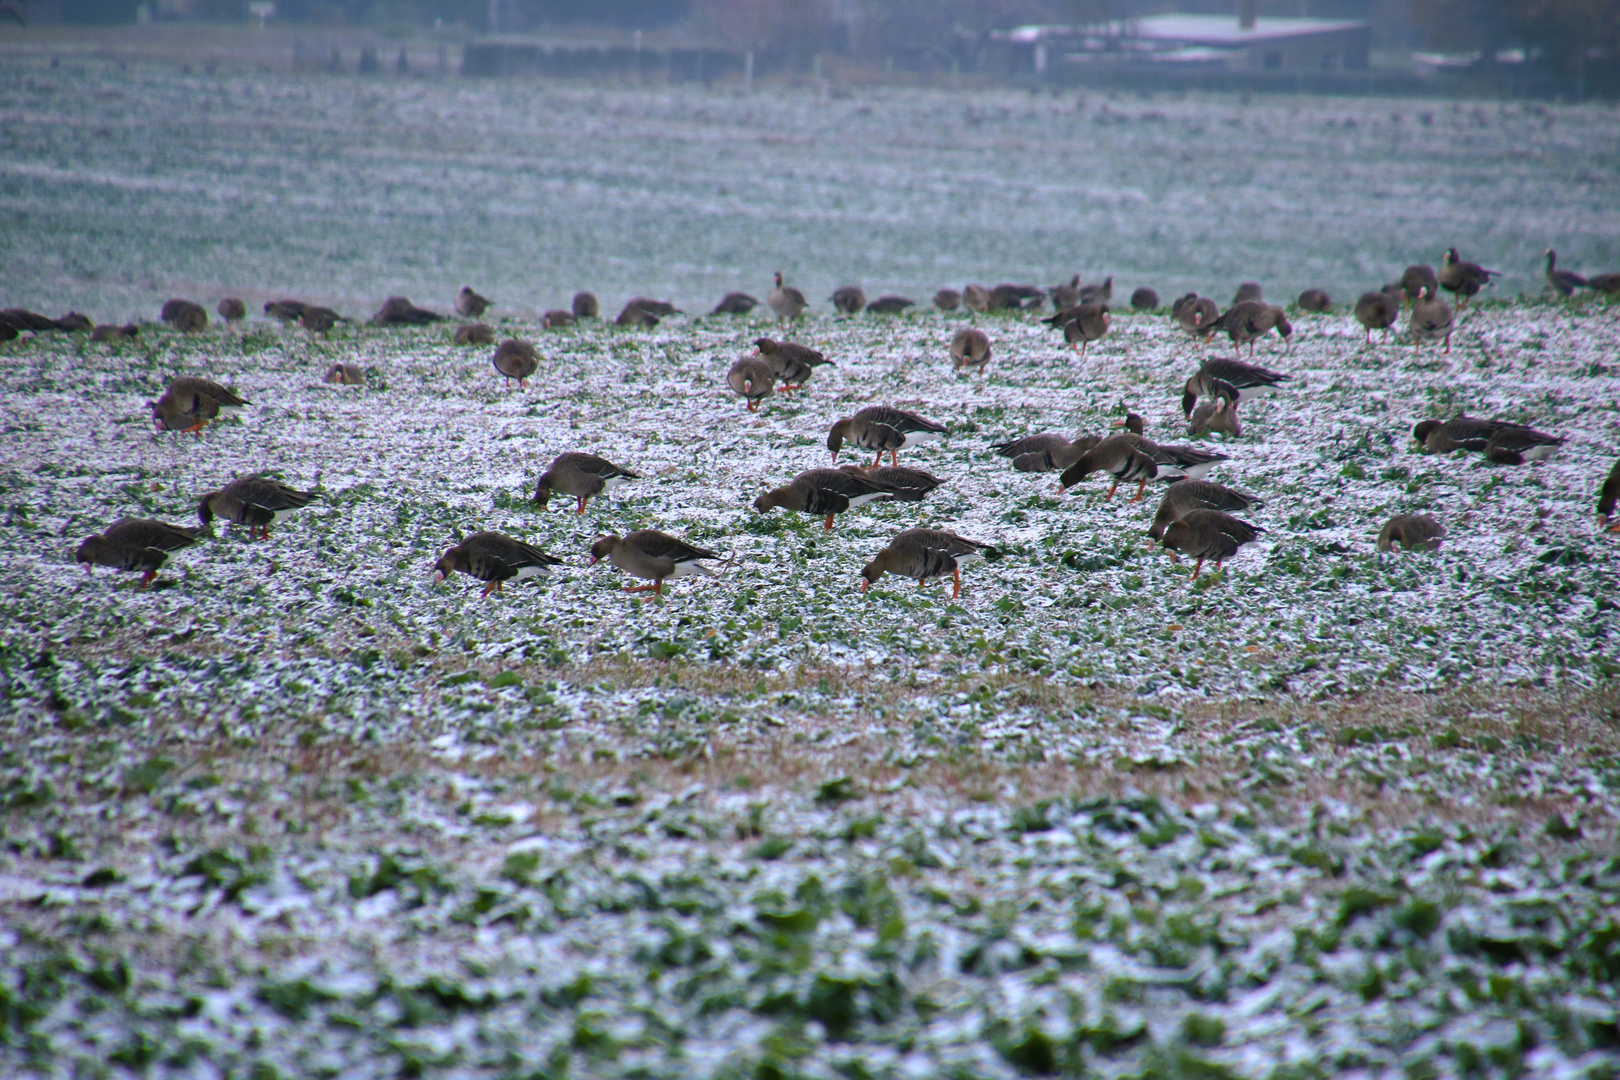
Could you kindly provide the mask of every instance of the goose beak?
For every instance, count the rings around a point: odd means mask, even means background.
[[[435,568],[432,572],[434,576],[434,584],[436,585],[446,581],[446,576],[442,571]]]
[[[867,592],[870,586],[870,581],[863,578],[860,586],[859,591],[863,593]]]

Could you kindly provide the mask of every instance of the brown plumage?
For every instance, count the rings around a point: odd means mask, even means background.
[[[1600,526],[1608,527],[1612,530],[1620,531],[1620,523],[1611,524],[1614,518],[1617,502],[1620,502],[1620,461],[1617,461],[1601,486],[1597,508]]]
[[[977,284],[967,284],[961,292],[961,303],[971,312],[977,314],[989,311],[990,293],[984,286]]]
[[[1035,286],[1027,284],[1002,283],[990,289],[988,299],[988,310],[1037,310],[1045,300],[1045,291]]]
[[[245,304],[240,298],[230,297],[221,300],[216,309],[220,317],[230,323],[240,322],[245,318],[247,313]]]
[[[753,354],[736,360],[728,370],[726,378],[727,384],[734,392],[744,397],[750,412],[756,411],[760,403],[775,392],[775,376],[773,367],[767,360]]]
[[[1456,248],[1450,248],[1445,254],[1438,276],[1438,285],[1458,297],[1458,308],[1466,307],[1468,300],[1489,285],[1492,277],[1499,276],[1499,272],[1488,270],[1477,264],[1461,260]]]
[[[348,321],[333,309],[314,305],[305,305],[304,309],[299,321],[301,326],[313,332],[322,333],[329,331],[339,322]]]
[[[733,291],[726,294],[710,313],[712,315],[747,315],[761,302],[749,293],[738,291]]]
[[[364,370],[357,365],[348,363],[334,363],[328,369],[323,378],[323,382],[328,384],[362,386],[367,382]]]
[[[782,321],[793,321],[801,317],[808,306],[803,293],[797,288],[785,285],[782,272],[778,271],[774,274],[774,287],[768,294],[767,303]]]
[[[1248,343],[1252,357],[1256,341],[1274,329],[1285,342],[1292,333],[1292,327],[1282,309],[1268,304],[1261,300],[1245,300],[1232,306],[1215,321],[1214,330],[1225,331],[1234,345],[1241,346]]]
[[[1242,428],[1238,416],[1237,404],[1229,403],[1224,399],[1204,400],[1198,404],[1189,418],[1188,435],[1194,437],[1209,433],[1221,433],[1236,437],[1242,437]]]
[[[915,301],[905,297],[894,295],[884,295],[870,302],[865,309],[870,313],[884,315],[895,315],[904,312],[907,308],[915,306]]]
[[[1216,304],[1210,299],[1201,297],[1194,293],[1187,293],[1172,304],[1172,317],[1179,325],[1196,339],[1206,339],[1213,333],[1220,314]]]
[[[930,580],[949,576],[953,581],[952,600],[961,596],[960,568],[963,564],[987,557],[995,557],[996,551],[986,543],[966,538],[952,532],[934,529],[916,528],[902,531],[862,569],[861,591],[865,592],[887,572],[918,581],[921,588]]]
[[[1095,435],[1080,436],[1072,440],[1057,433],[1041,433],[991,446],[996,454],[1010,459],[1015,469],[1022,472],[1039,472],[1064,471],[1103,440]]]
[[[1234,513],[1264,506],[1263,502],[1251,494],[1210,481],[1183,479],[1171,483],[1165,490],[1149,529],[1150,538],[1155,541],[1160,540],[1171,522],[1182,519],[1191,510],[1217,510]]]
[[[200,530],[173,525],[153,520],[125,518],[115,522],[100,534],[87,537],[78,548],[75,555],[76,562],[85,564],[87,573],[96,565],[131,572],[140,571],[143,575],[139,586],[144,588],[154,580],[171,552],[192,545]]]
[[[459,345],[489,345],[495,343],[495,333],[493,328],[486,324],[479,322],[460,325],[454,333],[454,342]]]
[[[1114,278],[1110,275],[1101,284],[1085,285],[1081,287],[1079,300],[1081,304],[1095,304],[1106,305],[1112,302],[1114,283]]]
[[[293,299],[281,299],[267,302],[263,306],[264,312],[284,323],[298,322],[307,306],[304,302]]]
[[[757,511],[764,512],[776,507],[825,517],[825,530],[832,530],[835,515],[874,500],[894,498],[893,488],[862,472],[848,472],[837,469],[812,469],[800,474],[789,484],[769,491],[759,496],[753,504]]]
[[[1331,310],[1331,301],[1328,295],[1323,289],[1311,288],[1303,291],[1297,299],[1297,305],[1301,310],[1320,313]]]
[[[1252,281],[1243,281],[1237,288],[1232,303],[1233,307],[1246,302],[1264,302],[1263,289],[1260,283]]]
[[[1444,351],[1449,354],[1449,342],[1453,327],[1454,315],[1452,307],[1425,287],[1419,299],[1413,303],[1409,320],[1409,332],[1419,342],[1433,342],[1443,339],[1445,343]]]
[[[303,507],[319,495],[318,490],[299,491],[279,481],[260,476],[235,479],[219,491],[203,495],[199,505],[199,519],[206,528],[217,517],[233,523],[248,526],[250,542],[255,529],[262,530],[263,538],[269,539],[269,527],[284,514]]]
[[[504,341],[498,346],[493,357],[493,367],[508,380],[517,379],[521,389],[526,379],[538,369],[539,357],[532,343],[519,339],[512,338]]]
[[[1549,248],[1544,253],[1547,259],[1544,274],[1545,280],[1555,292],[1564,297],[1570,297],[1577,288],[1584,288],[1589,284],[1584,277],[1571,271],[1558,269],[1556,265],[1556,250]]]
[[[873,465],[878,464],[885,452],[892,454],[892,464],[898,465],[898,452],[923,442],[941,438],[947,431],[946,427],[908,411],[889,406],[870,406],[834,423],[830,429],[827,444],[835,462],[844,441],[877,453]]]
[[[858,286],[851,285],[840,287],[834,291],[829,299],[837,312],[844,314],[858,314],[866,305],[866,297],[863,290]]]
[[[577,514],[584,514],[589,498],[611,490],[627,479],[640,479],[640,474],[618,466],[596,455],[582,452],[565,452],[554,459],[538,480],[533,500],[542,510],[546,510],[552,491],[575,498],[577,502]]]
[[[1620,295],[1620,273],[1604,273],[1589,277],[1586,281],[1586,287],[1591,291],[1604,293],[1610,295]]]
[[[800,344],[759,337],[755,342],[757,353],[771,368],[773,378],[779,382],[779,387],[783,392],[802,388],[818,366],[835,366],[821,352]]]
[[[1152,287],[1142,286],[1134,290],[1130,299],[1133,310],[1142,311],[1157,309],[1160,305],[1160,296]]]
[[[1184,416],[1191,418],[1194,405],[1200,398],[1224,400],[1230,405],[1270,393],[1281,383],[1292,379],[1291,375],[1280,373],[1235,358],[1213,357],[1205,361],[1185,385],[1181,403]]]
[[[1514,465],[1544,461],[1554,456],[1564,440],[1517,423],[1460,416],[1447,421],[1425,420],[1414,427],[1414,438],[1429,453],[1448,453],[1459,449],[1480,452],[1497,464]]]
[[[1048,292],[1055,310],[1061,310],[1076,306],[1081,302],[1081,275],[1075,274],[1070,281],[1051,288]]]
[[[164,304],[160,314],[161,320],[170,324],[180,331],[188,333],[197,333],[206,329],[208,322],[207,312],[202,306],[191,301],[182,299],[171,299]]]
[[[933,302],[936,309],[947,312],[956,310],[962,305],[963,295],[960,291],[950,288],[943,288],[934,293]]]
[[[155,401],[147,402],[158,430],[186,431],[198,435],[204,425],[218,416],[220,411],[240,408],[251,403],[213,380],[191,376],[184,376],[173,379],[162,396]]]
[[[892,490],[893,502],[922,502],[927,494],[942,484],[942,480],[922,470],[903,466],[871,466],[843,465],[840,470],[865,477]]]
[[[457,571],[487,582],[480,596],[488,597],[491,592],[502,592],[505,580],[523,580],[546,575],[550,567],[563,564],[563,560],[550,555],[533,546],[501,533],[492,531],[480,531],[469,536],[445,552],[435,564],[436,581],[443,581]]]
[[[572,326],[577,323],[577,318],[572,312],[560,309],[550,309],[543,313],[541,321],[542,328],[551,329]]]
[[[417,307],[407,298],[402,296],[392,296],[387,298],[377,313],[371,320],[371,324],[378,327],[409,325],[420,326],[442,321],[445,317],[435,312]]]
[[[457,313],[463,316],[476,319],[481,317],[491,305],[491,301],[476,292],[469,286],[464,286],[456,298],[454,306]]]
[[[90,338],[91,342],[103,342],[125,340],[131,340],[137,337],[139,333],[139,326],[133,323],[122,326],[107,324],[97,326],[91,333]]]
[[[720,558],[719,553],[691,545],[682,540],[656,530],[647,529],[634,531],[622,536],[610,534],[599,539],[592,546],[589,566],[605,560],[618,569],[633,576],[653,581],[652,585],[626,587],[626,592],[642,592],[651,591],[660,596],[662,583],[666,579],[700,575],[714,576],[714,572],[701,564],[700,560]]]
[[[589,291],[578,291],[573,297],[571,303],[572,312],[578,319],[598,317],[599,312],[599,303],[597,297]]]
[[[1159,471],[1155,461],[1140,449],[1129,434],[1116,434],[1103,439],[1064,471],[1060,478],[1060,492],[1097,472],[1107,472],[1114,478],[1105,498],[1109,500],[1121,482],[1139,481],[1138,499],[1147,480],[1157,478]]]
[[[1216,509],[1191,509],[1164,529],[1161,545],[1172,553],[1172,559],[1178,559],[1178,553],[1197,559],[1192,580],[1196,582],[1205,559],[1214,559],[1218,571],[1223,561],[1235,555],[1241,546],[1252,541],[1265,530]]]
[[[987,334],[976,328],[962,328],[956,332],[948,350],[953,361],[953,370],[958,372],[965,368],[975,371],[982,372],[993,355]]]
[[[629,301],[624,307],[615,320],[615,325],[649,329],[657,327],[660,321],[660,317],[635,301]]]
[[[1371,346],[1371,334],[1375,329],[1381,332],[1383,340],[1387,342],[1388,331],[1398,320],[1401,303],[1399,294],[1386,291],[1367,291],[1359,298],[1353,310],[1356,319],[1366,330],[1366,344]]]
[[[1405,302],[1409,302],[1418,298],[1425,287],[1438,292],[1440,282],[1432,267],[1426,264],[1414,264],[1407,267],[1396,284],[1399,294],[1398,298]],[[1386,287],[1385,292],[1391,291]]]
[[[1433,517],[1426,514],[1406,514],[1392,517],[1383,527],[1377,539],[1377,546],[1380,551],[1388,551],[1397,546],[1404,550],[1437,550],[1448,531]]]

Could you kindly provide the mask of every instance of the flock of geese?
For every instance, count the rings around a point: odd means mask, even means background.
[[[1112,478],[1106,499],[1123,483],[1136,482],[1135,503],[1153,480],[1168,481],[1149,530],[1150,543],[1195,560],[1194,582],[1208,560],[1219,566],[1266,530],[1237,516],[1264,506],[1254,495],[1203,478],[1228,455],[1188,444],[1162,444],[1144,437],[1142,417],[1130,411],[1106,435],[1035,434],[991,447],[1021,473],[1059,472],[1059,493],[1099,473]],[[833,467],[810,469],[755,499],[758,512],[780,508],[821,518],[830,531],[838,515],[874,501],[921,501],[943,481],[921,469],[900,465],[900,453],[947,435],[947,426],[896,406],[875,405],[833,422],[826,433]],[[262,475],[237,478],[200,498],[197,528],[144,519],[122,519],[78,546],[76,562],[141,573],[141,588],[154,580],[171,552],[193,545],[217,517],[267,540],[272,523],[318,497]],[[1461,259],[1455,248],[1446,251],[1438,272],[1425,265],[1410,266],[1397,281],[1360,297],[1352,313],[1368,333],[1389,330],[1407,307],[1409,332],[1417,342],[1448,342],[1456,312],[1438,291],[1451,292],[1462,309],[1497,273]],[[1079,352],[1109,333],[1113,279],[1085,286],[1078,276],[1049,290],[1015,283],[939,290],[932,302],[943,311],[1032,311],[1050,298],[1057,313],[1043,320]],[[1180,403],[1192,436],[1211,431],[1241,434],[1238,411],[1250,399],[1285,388],[1292,376],[1232,356],[1206,359],[1186,381]],[[962,565],[998,554],[989,544],[940,529],[910,528],[899,533],[860,570],[862,592],[889,572],[924,584],[947,576],[960,597]],[[715,573],[703,563],[722,555],[657,530],[645,529],[595,540],[588,565],[604,562],[646,583],[626,590],[661,595],[665,580]],[[1418,423],[1413,438],[1428,452],[1474,451],[1503,466],[1545,461],[1564,440],[1517,423],[1461,416]],[[1245,281],[1224,313],[1209,299],[1189,292],[1170,306],[1174,321],[1200,343],[1224,332],[1235,346],[1250,347],[1274,330],[1285,344],[1293,330],[1283,309],[1266,302],[1258,284]],[[484,582],[483,596],[502,591],[504,583],[539,576],[563,560],[499,531],[479,531],[448,549],[434,566],[438,581],[460,572]],[[725,382],[753,411],[774,394],[800,390],[829,358],[804,344],[763,337],[727,371]],[[157,430],[199,433],[208,422],[252,403],[207,377],[181,376],[148,406]],[[571,498],[582,516],[589,501],[640,475],[592,453],[569,451],[555,457],[537,482],[532,502],[543,511],[554,494]],[[135,337],[139,326],[97,326],[74,312],[57,320],[10,308],[0,312],[0,332],[87,331],[98,341]],[[1377,539],[1378,549],[1434,550],[1448,531],[1431,515],[1402,514],[1386,522]],[[332,309],[285,298],[264,304],[266,314],[320,333],[349,320]],[[492,365],[504,379],[522,384],[540,364],[534,343],[513,337],[496,344]],[[975,324],[957,331],[948,352],[957,372],[983,372],[993,355],[989,336]],[[1556,253],[1545,252],[1547,284],[1563,297],[1581,288],[1620,295],[1620,273],[1585,278],[1556,267]],[[840,314],[903,312],[914,301],[892,295],[867,303],[861,288],[847,285],[829,299]],[[374,326],[427,325],[448,318],[392,296],[369,322]],[[765,303],[785,325],[797,322],[811,305],[778,271]],[[615,322],[645,328],[680,310],[667,302],[638,297],[627,303]],[[192,301],[175,299],[163,306],[161,319],[188,333],[207,328],[207,311]],[[568,310],[547,310],[540,322],[547,329],[598,317],[596,296],[581,291]],[[1620,480],[1618,461],[1599,490],[1599,524],[1614,530]],[[492,304],[468,286],[455,299],[456,314],[476,321]],[[456,328],[457,343],[495,345],[494,328],[473,320]],[[745,292],[731,292],[710,314],[748,314],[761,302]],[[324,375],[329,384],[364,385],[365,372],[353,364],[336,363]],[[1326,293],[1312,288],[1299,296],[1298,309],[1315,312],[1332,310]],[[246,318],[244,302],[226,298],[216,310],[229,324]],[[875,454],[872,463],[836,465],[844,446]],[[1158,294],[1141,287],[1130,297],[1133,309],[1158,308]]]

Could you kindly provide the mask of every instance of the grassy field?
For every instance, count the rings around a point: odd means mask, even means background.
[[[938,131],[792,95],[753,99],[754,149],[728,161],[720,96],[240,77],[209,99],[194,75],[88,60],[0,66],[7,111],[1,189],[4,302],[149,318],[168,294],[210,300],[246,281],[367,311],[389,290],[448,297],[466,278],[501,300],[499,331],[535,341],[543,359],[526,389],[501,384],[487,347],[454,346],[451,327],[309,333],[263,322],[186,337],[149,322],[131,344],[49,334],[1,344],[0,489],[0,1075],[30,1077],[1009,1077],[1040,1074],[1180,1077],[1471,1076],[1615,1077],[1620,1071],[1620,711],[1616,539],[1594,525],[1596,488],[1618,454],[1615,306],[1502,298],[1473,305],[1445,355],[1400,339],[1368,347],[1350,316],[1296,314],[1292,345],[1263,342],[1256,359],[1295,376],[1283,392],[1243,408],[1244,436],[1205,442],[1230,457],[1210,477],[1258,494],[1261,540],[1200,580],[1144,542],[1155,505],[1013,471],[990,444],[1034,431],[1098,432],[1133,407],[1159,440],[1186,438],[1176,399],[1202,355],[1162,312],[1128,314],[1081,360],[1030,315],[981,318],[996,354],[982,379],[954,376],[945,349],[967,315],[813,316],[794,335],[837,363],[750,415],[723,377],[771,321],[679,315],[654,330],[542,329],[532,314],[581,286],[673,296],[694,313],[800,253],[818,282],[870,255],[868,286],[929,292],[1014,262],[1055,281],[1065,238],[1029,238],[1075,190],[1017,179],[995,204],[943,160],[966,138],[985,177],[998,146],[1056,162],[1080,122],[1146,141],[1100,169],[1144,169],[1184,125],[1272,122],[1291,183],[1335,182],[1320,121],[1366,103],[1131,102],[1133,125],[1041,99],[892,95],[887,107],[936,112]],[[1365,193],[1344,215],[1312,209],[1248,235],[1215,190],[1204,220],[1282,296],[1323,280],[1373,285],[1473,228],[1509,249],[1546,243],[1544,224],[1484,218],[1524,180],[1588,161],[1586,179],[1524,203],[1563,219],[1589,256],[1615,244],[1610,111],[1559,108],[1549,128],[1493,106],[1486,123],[1549,132],[1452,206],[1456,230],[1418,223],[1412,200]],[[827,460],[831,421],[882,401],[946,422],[948,438],[902,457],[946,481],[924,503],[863,506],[836,523],[751,508],[757,494]],[[228,526],[173,558],[155,587],[72,562],[79,539],[126,515],[192,523],[201,494],[257,471],[321,493],[259,542]],[[725,553],[724,571],[640,601],[611,567],[584,565],[597,534],[656,526]],[[940,525],[995,544],[1003,557],[967,568],[962,598],[890,578],[859,594],[859,568],[901,528]],[[1519,468],[1415,452],[1412,425],[1459,412],[1519,420],[1567,439],[1553,461]],[[856,193],[811,193],[764,133],[826,110],[824,140],[795,151],[908,212],[909,229],[981,230],[979,256],[846,211],[804,211]],[[486,527],[513,533],[566,560],[551,577],[488,599],[429,570],[454,539]],[[535,202],[442,245],[469,205],[439,198],[487,171],[489,208],[546,138],[585,124],[596,142],[562,146],[574,187],[531,176]],[[593,450],[644,475],[581,515],[529,502],[538,473],[563,450]],[[179,373],[215,377],[254,403],[200,436],[153,432],[144,403]],[[697,214],[645,169],[633,200],[622,182],[654,157],[636,135],[691,139],[692,188],[763,208]],[[1379,554],[1373,539],[1391,513],[1422,511],[1452,530],[1440,552]],[[1146,269],[1168,296],[1180,274],[1225,301],[1227,264],[1168,265],[1192,237],[1163,234]],[[216,117],[255,108],[270,149],[183,121],[206,101]],[[1284,233],[1313,249],[1326,278],[1278,279]],[[1114,241],[1093,231],[1102,196],[1067,223],[1104,248],[1159,213],[1134,202]],[[1434,105],[1436,125],[1461,171],[1472,113]],[[276,154],[333,158],[328,177],[277,172]],[[921,204],[920,180],[960,188],[954,216]],[[503,140],[519,149],[447,163],[446,148]],[[340,360],[366,369],[365,388],[319,381]],[[336,148],[383,162],[364,187]],[[599,184],[618,192],[613,207],[567,201]],[[340,104],[394,118],[356,132]],[[862,159],[880,136],[914,161]],[[20,257],[29,235],[49,237],[46,265]],[[101,142],[70,138],[73,124],[109,126]],[[171,111],[173,127],[141,126],[146,109]]]

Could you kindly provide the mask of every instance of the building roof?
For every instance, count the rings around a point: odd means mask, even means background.
[[[1168,14],[1138,18],[1116,24],[1110,28],[1112,34],[1150,40],[1217,47],[1241,47],[1258,42],[1367,28],[1370,24],[1364,21],[1347,21],[1310,18],[1259,17],[1251,29],[1242,28],[1237,17],[1229,15]]]

